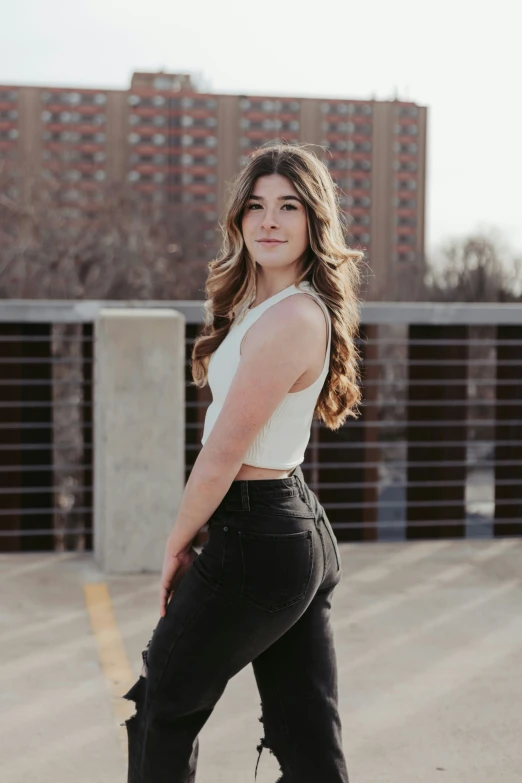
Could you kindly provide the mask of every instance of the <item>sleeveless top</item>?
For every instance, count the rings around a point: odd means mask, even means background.
[[[318,378],[307,388],[286,394],[270,418],[261,429],[244,456],[243,463],[258,467],[280,469],[292,468],[303,462],[310,435],[314,409],[329,370],[331,341],[331,325],[330,314],[320,295],[310,282],[305,280],[298,285],[292,284],[255,307],[241,311],[242,320],[233,322],[225,338],[211,356],[208,367],[208,381],[213,400],[206,410],[203,435],[200,443],[205,443],[220,412],[240,361],[240,344],[246,332],[269,307],[289,296],[301,293],[312,294],[325,313],[328,326],[328,343],[322,371]]]

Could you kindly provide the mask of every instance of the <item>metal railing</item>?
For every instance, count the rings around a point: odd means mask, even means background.
[[[367,303],[363,308],[359,342],[363,398],[360,418],[350,419],[335,433],[315,419],[302,470],[310,487],[316,492],[340,540],[358,541],[466,537],[518,536],[522,534],[522,305]],[[4,551],[29,550],[92,549],[93,477],[93,324],[100,307],[175,308],[186,318],[186,474],[187,478],[200,448],[205,411],[211,399],[210,391],[193,386],[190,370],[191,349],[204,317],[202,301],[147,302],[67,302],[11,301],[0,302],[0,549]]]

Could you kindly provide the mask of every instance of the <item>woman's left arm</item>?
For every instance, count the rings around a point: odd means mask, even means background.
[[[250,445],[290,389],[307,368],[310,354],[315,350],[324,351],[324,329],[318,328],[319,318],[324,322],[324,318],[318,306],[307,297],[295,296],[281,301],[267,310],[249,330],[247,339],[243,341],[241,358],[222,408],[207,440],[198,455],[186,484],[173,529],[167,541],[160,590],[160,610],[163,617],[171,593],[197,554],[191,547],[192,539],[211,516],[223,498],[243,463],[243,458]]]

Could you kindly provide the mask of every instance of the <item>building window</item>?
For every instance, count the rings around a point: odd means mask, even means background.
[[[67,170],[62,173],[62,179],[66,181],[77,181],[81,179],[82,175],[80,171],[76,170]]]
[[[372,125],[367,123],[363,123],[359,124],[354,125],[354,133],[360,134],[363,135],[371,135],[372,133]]]
[[[348,168],[354,171],[371,171],[371,160],[348,160]]]
[[[281,112],[290,113],[294,113],[300,111],[300,105],[298,101],[281,101]]]
[[[418,145],[414,142],[409,143],[398,143],[395,147],[396,151],[403,154],[416,154],[418,150]]]
[[[79,105],[81,102],[81,95],[75,91],[71,93],[62,93],[60,97],[61,98],[61,102],[66,103],[72,105]]]
[[[400,190],[417,190],[417,182],[414,180],[408,179],[410,180],[396,180],[396,187]]]
[[[300,125],[299,121],[295,120],[290,120],[292,121],[286,121],[281,123],[281,129],[284,131],[299,131]]]
[[[18,92],[13,90],[0,90],[0,102],[10,102],[17,101],[18,97]]]
[[[395,124],[395,133],[398,135],[414,136],[418,135],[418,127],[413,124]]]
[[[416,261],[416,253],[413,251],[408,251],[406,252],[399,252],[398,256],[398,260],[402,262],[412,262]]]
[[[418,107],[414,106],[398,106],[397,109],[397,115],[402,118],[408,118],[406,117],[416,118],[419,113]]]

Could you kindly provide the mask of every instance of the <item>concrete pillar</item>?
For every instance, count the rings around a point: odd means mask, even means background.
[[[181,313],[167,309],[122,309],[101,309],[95,328],[94,443],[94,555],[96,563],[107,573],[160,572],[166,542],[176,517],[185,483],[185,319]]]

